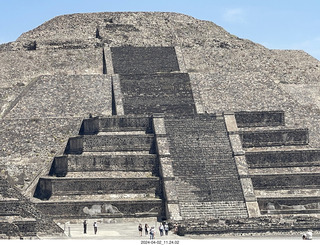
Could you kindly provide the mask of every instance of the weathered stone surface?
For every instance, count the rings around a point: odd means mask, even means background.
[[[181,212],[181,216],[188,219],[194,217],[205,217],[203,216],[217,217],[221,216],[228,217],[238,216],[239,217],[246,217],[247,213],[244,202],[244,198],[235,163],[232,157],[232,152],[224,123],[225,122],[209,115],[207,116],[202,116],[178,118],[166,118],[165,123],[170,145],[170,153],[172,160],[173,172],[175,177],[176,185]],[[207,209],[201,212],[201,208],[207,205]]]
[[[306,166],[311,165],[315,166],[320,164],[320,154],[319,150],[313,149],[298,150],[292,149],[293,150],[281,151],[273,151],[251,152],[247,152],[246,155],[247,162],[251,168],[268,167],[280,167],[301,166]]]
[[[55,155],[63,152],[69,137],[78,133],[81,125],[81,118],[31,118],[29,119],[6,119],[0,120],[0,131],[1,136],[0,141],[1,146],[0,151],[0,157],[1,169],[7,172],[7,173],[12,179],[14,183],[25,190],[27,190],[33,182],[34,178],[40,174],[48,173],[52,160]]]
[[[109,77],[103,75],[67,76],[55,75],[57,76],[42,76],[36,79],[33,83],[19,100],[15,106],[8,114],[5,118],[35,118],[58,117],[87,117],[90,113],[94,115],[111,115],[111,102],[112,98],[111,93],[111,82]]]
[[[163,189],[159,174],[159,165],[157,155],[149,153],[155,152],[154,137],[152,129],[152,122],[149,117],[133,116],[112,116],[103,118],[97,117],[86,119],[82,124],[79,136],[70,138],[63,155],[55,157],[48,176],[44,174],[39,180],[34,196],[45,201],[38,201],[37,204],[43,212],[51,216],[59,218],[118,217],[156,217],[160,219],[165,216],[162,197]]]
[[[4,234],[9,237],[21,237],[19,238],[36,236],[37,233],[41,233],[49,235],[60,233],[61,235],[64,231],[54,223],[52,219],[43,214],[32,202],[20,193],[20,191],[13,186],[4,178],[3,173],[1,173],[0,178],[0,209],[1,219],[0,224],[1,230],[1,234]]]
[[[197,220],[197,219],[180,222],[178,234],[182,235],[189,234],[197,235],[204,234],[248,234],[255,235],[273,232],[278,233],[284,233],[291,234],[294,232],[305,232],[311,229],[315,231],[320,229],[319,224],[319,218],[315,217],[301,216],[294,216],[276,217],[268,216],[270,217],[249,218],[225,219]]]
[[[247,217],[248,213],[258,213],[258,209],[266,210],[267,203],[273,200],[277,207],[284,207],[273,214],[286,214],[302,212],[285,207],[303,204],[302,192],[311,196],[308,205],[320,201],[318,192],[303,191],[303,187],[318,188],[318,152],[297,154],[297,150],[320,148],[319,84],[320,74],[320,62],[302,51],[269,50],[262,46],[232,35],[213,23],[174,13],[118,13],[67,14],[57,17],[32,30],[21,35],[16,42],[0,45],[0,121],[1,127],[0,150],[0,164],[9,180],[27,193],[31,193],[41,175],[43,179],[56,181],[53,187],[61,186],[61,195],[64,189],[76,190],[75,179],[81,175],[86,159],[90,165],[84,169],[91,188],[95,188],[92,176],[97,174],[102,182],[114,174],[119,177],[126,176],[125,171],[137,170],[157,176],[159,172],[158,162],[136,157],[142,153],[156,153],[171,159],[163,162],[162,171],[164,183],[159,183],[159,198],[163,198],[160,190],[171,187],[173,179],[177,184],[177,191],[165,193],[168,198],[166,213],[178,220],[184,217],[218,218]],[[165,118],[165,127],[154,128],[159,134],[154,141],[146,135],[152,133],[153,126],[150,119],[131,118],[126,115],[152,115],[153,113],[174,114],[176,118]],[[86,206],[70,202],[64,206],[66,211],[75,210],[72,217],[79,217],[79,212],[87,207],[85,215],[95,212],[102,203],[90,203]],[[160,199],[156,199],[153,207],[149,211],[134,203],[123,212],[118,212],[119,217],[130,210],[143,210],[144,214],[161,216]],[[239,125],[234,125],[235,121],[226,121],[226,126],[219,117],[223,112],[235,112]],[[69,137],[75,146],[68,145],[65,152],[80,154],[86,151],[92,151],[80,161],[76,156],[62,156]],[[280,188],[295,189],[284,203],[279,194]],[[67,159],[55,173],[54,157],[60,156]],[[256,229],[266,229],[264,225],[245,220]],[[59,202],[53,201],[50,205],[41,204],[43,210],[48,210]],[[115,115],[112,119],[102,120],[95,118],[101,116]],[[287,154],[282,151],[291,147],[296,153]],[[113,203],[107,202],[109,210],[117,210]],[[241,227],[230,224],[224,231]],[[58,180],[59,176],[67,176],[66,182]],[[317,214],[317,208],[305,212]],[[148,161],[153,167],[143,168]],[[258,208],[256,204],[254,194],[258,196]],[[272,151],[271,156],[260,152]],[[210,113],[218,116],[212,121]],[[249,165],[245,167],[244,161],[249,159]],[[103,177],[103,170],[111,172]],[[43,177],[50,173],[57,177]],[[81,124],[86,116],[91,119]],[[289,166],[298,168],[292,172]],[[89,135],[75,137],[80,133]],[[264,199],[267,192],[270,198]],[[102,160],[104,154],[109,156]]]
[[[144,200],[130,200],[130,202],[121,200],[117,200],[101,201],[97,200],[60,202],[51,201],[43,202],[36,203],[35,206],[45,214],[52,217],[59,218],[71,218],[75,219],[92,218],[120,218],[122,217],[127,218],[127,217],[131,218],[148,217],[148,216],[153,217],[162,216],[162,200],[146,199]]]
[[[235,115],[236,122],[239,128],[240,127],[255,127],[280,126],[284,126],[285,124],[285,118],[284,111],[260,111],[256,112],[236,112]]]
[[[245,131],[241,132],[241,136],[242,142],[243,147],[262,147],[275,146],[298,145],[304,145],[308,144],[309,140],[308,133],[308,129],[286,129],[282,130],[275,130],[249,131]]]
[[[150,115],[154,113],[181,114],[195,114],[195,108],[192,91],[188,74],[180,73],[159,73],[157,74],[146,74],[124,75],[120,75],[121,92],[123,93],[123,102],[125,114],[145,114]]]
[[[0,59],[1,63],[0,70],[0,88],[21,86],[26,85],[35,78],[41,75],[52,75],[59,74],[63,75],[94,74],[102,74],[103,64],[102,49],[77,49],[73,50],[59,50],[37,51],[22,51],[0,52]]]
[[[111,48],[114,73],[119,74],[145,74],[162,72],[168,72],[179,71],[179,66],[175,51],[173,47],[136,47],[126,46],[124,47],[117,47]]]

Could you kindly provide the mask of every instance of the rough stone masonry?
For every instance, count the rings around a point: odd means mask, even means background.
[[[0,162],[1,176],[47,216],[67,217],[62,208],[55,214],[49,213],[62,202],[69,207],[64,210],[78,210],[70,216],[78,218],[87,217],[84,208],[112,206],[116,213],[105,211],[100,217],[156,216],[160,219],[180,221],[212,219],[243,219],[261,217],[299,216],[317,218],[320,211],[320,165],[320,129],[319,98],[320,62],[303,51],[295,50],[270,50],[249,40],[238,38],[211,22],[196,19],[182,14],[157,12],[103,13],[74,14],[55,17],[36,28],[21,35],[16,41],[0,45]],[[142,176],[146,183],[152,179],[153,191],[144,190],[136,176]],[[91,183],[88,190],[77,190],[77,181]],[[299,229],[307,229],[312,222],[304,220],[306,225],[298,224]],[[126,183],[135,183],[140,186],[139,192]],[[70,144],[77,144],[76,150],[72,152]],[[148,137],[148,146],[140,140]],[[65,159],[61,168],[57,159]],[[118,187],[111,193],[108,186]],[[47,206],[40,197],[47,197]],[[0,194],[4,201],[10,197]],[[16,217],[22,217],[20,212],[15,212]],[[206,233],[215,230],[206,227]]]

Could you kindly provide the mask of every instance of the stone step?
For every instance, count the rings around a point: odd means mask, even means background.
[[[222,202],[180,202],[179,204],[182,216],[187,219],[216,218],[220,218],[243,217],[247,217],[247,211],[244,202],[229,202],[226,201]]]
[[[24,203],[18,199],[9,199],[5,200],[0,200],[0,216],[19,216],[21,212],[21,207]]]
[[[195,203],[204,202],[202,203],[217,201],[244,200],[243,194],[238,176],[238,173],[233,158],[225,122],[209,115],[204,115],[180,119],[169,117],[165,118],[165,124],[170,146],[170,153],[173,160],[172,164],[175,177],[175,184],[178,195],[179,204],[183,202]],[[184,212],[181,208],[181,214],[182,218],[190,218],[199,216],[199,210],[202,210],[201,204],[198,210],[193,211],[192,203],[189,209]],[[205,218],[210,216],[211,208],[203,213],[200,218]],[[232,210],[226,207],[225,213]],[[215,214],[215,218],[224,213],[222,211],[219,215]]]
[[[82,202],[85,201],[139,201],[148,200],[152,201],[160,199],[155,196],[155,195],[151,196],[150,194],[146,193],[120,193],[118,194],[94,194],[74,195],[69,195],[51,196],[50,200],[48,201],[53,202],[57,202],[57,201],[61,202],[80,201]],[[36,202],[39,202],[39,199],[36,199]]]
[[[308,129],[286,129],[284,130],[264,130],[248,131],[244,131],[240,132],[240,136],[242,141],[243,148],[258,147],[278,146],[287,145],[305,145],[309,143]]]
[[[120,152],[124,154],[112,154],[115,152],[91,152],[89,153],[84,153],[80,155],[66,155],[59,157],[55,157],[51,168],[50,175],[55,175],[61,177],[66,176],[67,172],[90,171],[148,171],[154,173],[156,173],[158,169],[158,160],[156,154],[150,154],[147,152]]]
[[[250,175],[247,177],[251,177],[252,182],[255,190],[273,189],[300,188],[312,189],[313,188],[320,188],[320,173],[301,173],[279,174],[273,174],[269,174],[255,175]]]
[[[147,178],[152,177],[152,173],[150,172],[127,171],[106,171],[102,172],[98,171],[87,171],[83,172],[68,172],[66,176],[66,178]]]
[[[125,156],[123,157],[128,156],[132,157],[137,156],[137,157],[142,156],[140,157],[147,156],[153,156],[157,154],[151,153],[149,152],[151,151],[142,151],[138,150],[140,151],[117,151],[111,152],[113,151],[107,152],[109,151],[104,151],[98,152],[100,151],[90,152],[84,152],[80,155],[83,156],[104,156],[108,157],[113,156]],[[67,156],[77,156],[72,154],[71,154],[67,154]]]
[[[138,134],[136,135],[87,135],[70,138],[65,152],[67,154],[80,154],[84,152],[118,151],[150,151],[151,154],[154,150],[154,135],[149,134],[143,135]]]
[[[0,222],[9,222],[7,221],[12,222],[30,222],[35,223],[36,221],[36,219],[35,218],[23,217],[20,215],[10,215],[7,217],[1,217]]]
[[[304,209],[300,210],[296,209],[282,209],[280,210],[260,210],[260,213],[263,215],[286,215],[305,215],[320,214],[320,209]]]
[[[95,134],[99,132],[112,132],[116,131],[118,132],[135,131],[142,131],[146,133],[152,133],[152,118],[144,116],[138,117],[140,116],[132,116],[116,116],[100,118],[96,118],[84,119],[82,127],[81,134]]]
[[[308,145],[283,145],[279,146],[271,146],[255,147],[245,148],[246,153],[255,153],[276,152],[282,152],[299,151],[318,150],[317,148],[312,148]]]
[[[19,239],[19,237],[35,237],[37,232],[37,222],[35,219],[29,218],[24,218],[20,216],[9,216],[8,218],[4,219],[0,219],[0,233],[12,238],[13,237],[17,237],[15,238]]]
[[[320,166],[307,166],[309,167],[303,166],[305,167],[293,167],[265,168],[252,168],[248,170],[250,176],[256,176],[271,175],[269,174],[276,175],[285,175],[290,174],[288,175],[296,174],[300,175],[301,174],[306,175],[304,174],[309,174],[313,175],[318,174],[320,175]]]
[[[239,132],[242,133],[240,132],[245,132],[260,131],[264,131],[266,130],[271,131],[284,130],[291,129],[286,126],[259,126],[255,127],[245,127],[239,128]]]
[[[297,189],[292,188],[293,189],[268,190],[254,190],[255,196],[259,199],[280,199],[278,198],[285,199],[308,199],[319,199],[320,202],[320,190],[315,188],[316,189],[309,189],[305,188],[301,189],[302,188],[295,188]]]
[[[106,194],[135,193],[133,194],[142,193],[146,193],[152,195],[162,195],[159,186],[159,178],[155,177],[151,177],[143,178],[136,176],[133,178],[107,178],[103,177],[99,178],[87,178],[83,177],[73,178],[61,177],[63,178],[55,177],[40,177],[38,185],[35,193],[35,197],[42,199],[48,199],[52,196],[55,195],[59,196],[63,195],[98,194]]]
[[[260,127],[279,126],[284,126],[285,122],[285,120],[284,111],[250,111],[252,112],[247,111],[244,111],[240,112],[235,112],[235,116],[238,128],[247,127]]]
[[[291,193],[290,190],[275,191],[273,192],[269,191],[264,193],[257,193],[261,195],[256,197],[262,214],[267,214],[271,215],[276,214],[314,214],[319,213],[320,207],[320,198],[319,191],[317,190],[308,189],[304,190],[294,189]],[[271,194],[267,196],[266,194]]]
[[[251,239],[252,234],[263,234],[267,235],[265,238],[260,239],[269,239],[268,237],[272,239],[276,237],[284,241],[284,234],[291,234],[286,236],[290,239],[294,236],[301,237],[301,235],[309,230],[315,231],[319,230],[319,215],[304,215],[302,214],[297,216],[287,215],[276,216],[268,215],[268,217],[263,216],[255,219],[250,218],[239,220],[240,219],[217,220],[214,222],[204,222],[201,220],[190,220],[183,231],[182,235],[212,235],[214,234],[220,237],[223,236],[229,236],[234,233],[235,237],[245,236],[244,239]],[[266,234],[272,234],[271,236]]]
[[[145,131],[138,130],[134,131],[132,130],[128,130],[126,131],[105,131],[99,132],[95,135],[113,135],[111,136],[118,135],[133,135],[131,136],[140,135],[147,135]]]
[[[136,200],[131,199],[125,200],[81,200],[59,201],[39,201],[34,205],[45,214],[49,215],[54,218],[77,218],[81,219],[96,218],[119,218],[142,217],[162,217],[162,212],[163,202],[161,199],[151,198],[144,198],[146,199]]]
[[[277,149],[267,150],[257,149],[250,151],[246,151],[246,155],[245,153],[247,164],[252,168],[258,168],[269,167],[273,168],[278,167],[303,166],[320,166],[320,149],[295,149],[289,148],[291,149]]]

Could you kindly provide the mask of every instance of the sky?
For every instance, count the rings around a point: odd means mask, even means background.
[[[4,43],[14,41],[24,32],[26,32],[59,15],[78,13],[101,12],[130,11],[145,11],[176,12],[192,16],[198,19],[211,21],[220,26],[230,33],[241,38],[245,38],[271,49],[296,49],[303,50],[319,60],[320,60],[320,0],[202,0],[114,0],[0,0],[0,43]]]

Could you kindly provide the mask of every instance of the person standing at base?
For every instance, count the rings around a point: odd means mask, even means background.
[[[138,227],[139,235],[142,236],[142,231],[143,229],[141,224],[140,223]]]
[[[154,227],[151,227],[149,234],[150,234],[150,240],[153,240],[155,236],[155,231]]]
[[[87,234],[87,222],[85,219],[83,223],[84,234]]]
[[[94,234],[98,233],[97,232],[97,227],[98,229],[97,222],[94,222],[93,226],[94,228]]]
[[[164,226],[165,234],[166,235],[168,235],[169,227],[167,223],[166,222]]]
[[[145,235],[148,235],[149,228],[148,224],[145,224]]]
[[[161,236],[163,236],[164,227],[162,223],[161,223],[159,227],[160,235]]]

